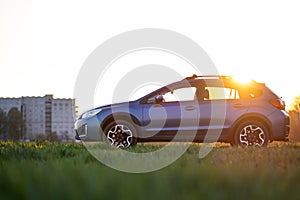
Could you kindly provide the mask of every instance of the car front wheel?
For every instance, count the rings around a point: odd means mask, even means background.
[[[117,148],[128,148],[128,147],[136,145],[137,141],[136,137],[135,137],[137,134],[137,129],[131,124],[124,120],[117,120],[110,123],[105,127],[104,132],[106,136],[107,140],[111,145],[116,147]]]
[[[269,141],[269,134],[267,129],[265,125],[262,123],[256,120],[249,120],[251,121],[247,121],[243,122],[236,128],[234,136],[234,144],[247,147],[248,146],[259,146],[257,147],[267,146]]]

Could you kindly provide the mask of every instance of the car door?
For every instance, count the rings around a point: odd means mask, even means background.
[[[218,83],[210,83],[205,88],[209,94],[208,98],[199,102],[200,108],[200,121],[198,138],[203,140],[205,136],[211,141],[215,141],[222,136],[221,133],[225,133],[231,128],[233,123],[241,116],[246,113],[249,107],[249,100],[240,99],[239,90],[233,87],[226,85]]]
[[[167,139],[165,140],[173,139],[176,134],[176,139],[185,140],[189,140],[189,137],[193,137],[198,129],[199,121],[199,102],[195,100],[195,95],[196,87],[188,85],[189,86],[180,86],[155,94],[149,102],[143,105],[143,137],[151,137],[159,139]],[[154,98],[159,98],[164,98],[159,102]]]

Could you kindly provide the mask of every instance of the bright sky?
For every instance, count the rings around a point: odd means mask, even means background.
[[[68,98],[73,97],[75,80],[82,64],[91,52],[104,41],[118,34],[135,29],[144,28],[160,28],[172,30],[185,35],[195,41],[206,51],[213,61],[221,74],[243,77],[264,82],[275,92],[286,100],[289,105],[293,97],[300,94],[300,75],[298,71],[300,64],[299,54],[300,50],[300,4],[295,0],[266,1],[259,0],[247,1],[233,0],[225,1],[177,1],[173,0],[131,1],[75,1],[68,0],[62,1],[54,0],[50,1],[36,0],[0,0],[0,67],[1,71],[0,86],[0,97],[39,96],[51,94],[58,98]]]

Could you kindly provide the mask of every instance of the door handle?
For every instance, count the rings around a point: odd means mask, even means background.
[[[240,103],[238,103],[234,104],[234,107],[237,108],[244,108],[245,106],[244,105]]]
[[[195,110],[195,106],[187,106],[186,105],[185,110]]]

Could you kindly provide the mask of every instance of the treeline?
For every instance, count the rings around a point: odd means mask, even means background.
[[[14,107],[10,109],[8,113],[5,113],[0,107],[0,141],[20,141],[24,140],[26,131],[26,127],[23,118],[22,113],[15,107]],[[32,141],[50,141],[61,142],[62,140],[67,141],[71,140],[70,139],[67,133],[62,134],[62,135],[63,136],[59,137],[56,132],[52,132],[48,134],[35,134],[30,138],[26,138],[27,140],[29,139]]]
[[[14,107],[10,109],[8,113],[5,113],[1,108],[0,111],[0,140],[20,140],[23,138],[24,130],[24,123],[22,113],[15,107]]]
[[[300,141],[300,95],[295,97],[293,102],[289,111],[290,121],[290,135],[289,137],[290,141]]]

